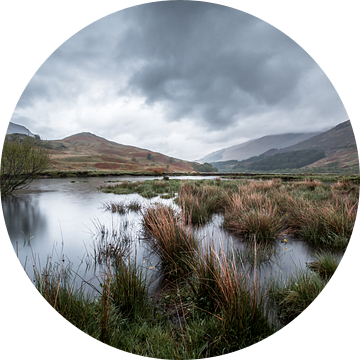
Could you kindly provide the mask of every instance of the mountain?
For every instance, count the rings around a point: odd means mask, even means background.
[[[287,147],[308,139],[320,133],[318,132],[312,132],[310,133],[290,133],[278,135],[269,135],[243,143],[211,153],[200,159],[199,162],[209,162],[211,163],[219,161],[237,160],[239,161],[247,159],[253,156],[257,156],[269,150],[274,148],[278,149]]]
[[[6,134],[20,134],[27,135],[32,137],[36,137],[37,136],[30,131],[30,130],[23,126],[10,122]]]
[[[321,133],[306,140],[285,148],[283,148],[278,152],[287,152],[296,150],[315,149],[320,149],[325,151],[327,155],[336,151],[336,150],[348,148],[356,149],[356,142],[353,130],[349,119],[345,122],[341,123],[327,131]]]
[[[50,150],[51,154],[52,168],[56,170],[83,171],[93,171],[97,170],[114,171],[150,171],[159,170],[169,172],[186,172],[193,171],[194,163],[177,159],[155,152],[149,150],[127,145],[123,145],[106,139],[87,132],[83,132],[65,138],[61,140],[55,140],[47,141],[46,145]]]
[[[286,148],[280,150],[279,153],[290,152],[298,150],[306,150],[310,149],[315,150],[323,150],[326,156],[323,158],[311,164],[310,167],[325,167],[338,162],[339,167],[345,169],[345,168],[358,167],[359,165],[358,153],[354,133],[349,119],[344,122],[327,131],[317,135],[307,140]]]
[[[328,170],[331,172],[337,170],[357,172],[359,167],[358,155],[355,137],[349,120],[340,124],[329,130],[314,136],[297,144],[280,149],[271,149],[259,155],[234,164],[230,164],[225,163],[224,166],[231,166],[231,171],[248,170],[266,171],[273,170],[306,168],[317,168],[317,170]],[[216,162],[212,165],[220,167]]]

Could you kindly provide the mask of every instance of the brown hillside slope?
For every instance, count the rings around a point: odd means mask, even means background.
[[[48,141],[51,153],[52,168],[55,170],[86,171],[106,170],[113,171],[151,171],[158,170],[170,172],[188,172],[193,170],[192,163],[190,162],[177,159],[158,153],[132,146],[124,145],[113,142],[100,137],[93,134],[84,132],[70,136],[61,140]]]

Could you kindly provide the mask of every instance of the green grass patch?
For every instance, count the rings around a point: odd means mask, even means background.
[[[152,198],[160,195],[172,194],[178,192],[181,181],[172,179],[170,180],[154,180],[138,181],[134,182],[130,181],[125,181],[112,185],[108,185],[100,188],[102,192],[108,193],[121,194],[129,194],[136,193],[146,198]]]
[[[315,299],[325,287],[326,281],[322,280],[318,274],[307,271],[297,273],[282,283],[278,282],[274,282],[270,289],[269,294],[270,299],[272,300],[276,307],[278,316],[282,323],[286,324],[290,322],[303,312]]]
[[[272,334],[275,330],[269,324],[261,302],[255,301],[253,290],[233,267],[218,261],[221,257],[214,256],[205,263],[215,269],[213,279],[219,291],[218,298],[205,286],[203,292],[193,291],[201,282],[205,284],[205,278],[199,278],[198,264],[192,264],[194,273],[187,282],[180,279],[170,287],[152,297],[148,290],[147,272],[132,259],[128,258],[115,264],[106,263],[99,279],[101,288],[96,292],[88,290],[86,282],[76,289],[72,270],[70,265],[48,263],[45,269],[41,271],[35,267],[36,287],[52,307],[78,328],[94,338],[121,350],[143,356],[167,359],[200,358],[217,356],[241,349],[251,345]],[[213,312],[205,311],[197,305],[203,304],[198,296],[209,296],[216,302]],[[208,269],[204,274],[212,274]]]
[[[337,268],[339,263],[337,259],[331,252],[321,251],[314,256],[313,261],[307,264],[308,268],[313,271],[319,274],[320,277],[324,279],[330,279],[335,272]]]

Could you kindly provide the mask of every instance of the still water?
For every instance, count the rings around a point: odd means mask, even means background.
[[[103,210],[101,205],[110,201],[120,201],[129,202],[136,199],[144,207],[157,202],[172,204],[172,200],[164,200],[157,197],[149,200],[143,198],[137,194],[123,195],[107,194],[99,191],[99,187],[105,185],[107,181],[117,181],[120,177],[108,177],[104,178],[90,177],[91,178],[59,179],[40,179],[33,182],[27,190],[18,191],[13,195],[2,199],[2,205],[5,221],[11,242],[20,262],[30,278],[33,278],[33,264],[38,268],[44,267],[49,257],[53,262],[64,263],[71,263],[73,268],[84,280],[92,282],[94,286],[98,285],[101,272],[99,268],[92,266],[94,249],[98,240],[97,231],[102,226],[110,230],[117,229],[125,222],[133,240],[136,251],[137,263],[153,273],[155,279],[158,275],[156,270],[157,258],[151,254],[145,243],[141,238],[141,217],[140,213],[130,212],[124,215],[112,214]],[[275,255],[270,264],[259,270],[261,278],[287,276],[295,271],[306,267],[306,262],[310,262],[314,251],[305,241],[284,235],[277,242]],[[226,248],[242,249],[244,245],[239,238],[222,229],[222,216],[216,215],[211,223],[196,229],[197,236],[200,240],[220,243]],[[148,177],[125,177],[120,180],[140,181],[153,179]],[[284,236],[286,236],[287,244],[282,243]],[[152,288],[159,286],[155,280]],[[197,179],[201,177],[184,177]]]

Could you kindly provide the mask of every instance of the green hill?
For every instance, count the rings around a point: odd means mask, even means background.
[[[281,149],[273,148],[268,150],[257,156],[253,156],[242,161],[212,162],[212,165],[218,167],[220,171],[230,171],[234,172],[245,171],[276,171],[302,169],[302,171],[309,170],[321,172],[359,172],[359,163],[355,137],[349,120],[340,124],[329,130],[302,141],[296,144]]]

